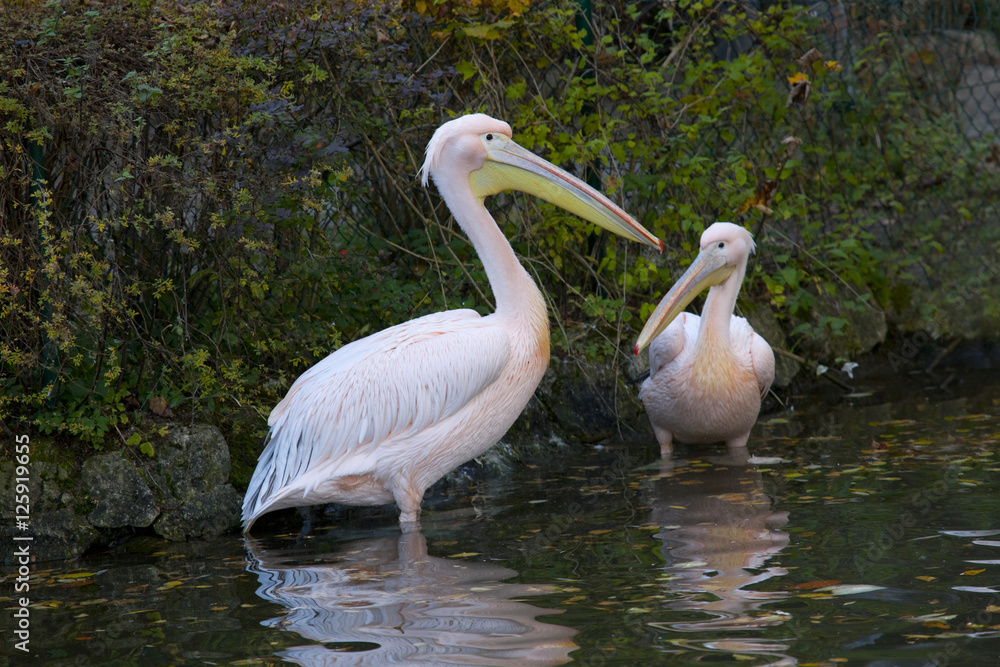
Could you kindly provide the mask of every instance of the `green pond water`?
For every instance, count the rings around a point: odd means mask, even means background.
[[[659,461],[657,443],[588,445],[569,443],[552,457],[470,486],[438,493],[426,505],[422,533],[400,536],[393,512],[353,511],[319,517],[310,536],[299,537],[299,517],[292,511],[261,522],[252,542],[234,534],[210,542],[172,543],[140,537],[71,561],[33,565],[30,656],[13,649],[11,579],[4,581],[2,665],[544,665],[732,664],[737,665],[1000,665],[1000,377],[964,374],[942,390],[923,376],[900,375],[867,383],[866,395],[844,396],[833,384],[824,395],[787,397],[788,407],[762,416],[749,444],[755,462],[726,460],[724,447],[678,447],[672,462]]]

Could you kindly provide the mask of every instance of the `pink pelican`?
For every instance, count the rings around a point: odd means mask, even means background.
[[[444,200],[481,258],[495,297],[497,311],[484,317],[469,309],[447,311],[417,318],[345,345],[302,374],[268,417],[269,434],[243,503],[244,532],[263,514],[277,509],[335,502],[351,505],[380,505],[396,501],[404,533],[419,529],[420,506],[425,490],[450,470],[487,450],[504,435],[527,403],[541,379],[549,361],[549,327],[544,299],[485,207],[483,198],[513,188],[538,196],[604,228],[662,250],[662,243],[620,208],[587,184],[514,143],[509,124],[479,113],[453,119],[437,129],[429,143],[421,173],[424,186],[431,175]]]
[[[731,452],[743,450],[759,412],[761,401],[774,379],[775,360],[771,347],[744,319],[733,315],[749,256],[755,249],[751,234],[741,227],[727,222],[717,222],[703,232],[698,257],[667,294],[647,321],[637,341],[635,354],[649,345],[650,373],[641,386],[639,397],[643,402],[664,456],[671,456],[673,439],[695,445],[724,441]],[[681,311],[701,292],[710,287],[701,317]]]

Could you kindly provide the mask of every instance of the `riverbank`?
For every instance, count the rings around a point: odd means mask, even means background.
[[[154,535],[172,541],[209,538],[238,530],[242,488],[233,470],[234,448],[215,425],[172,423],[163,438],[152,443],[155,454],[152,458],[129,447],[79,456],[49,438],[30,435],[30,518],[27,529],[16,534],[32,536],[32,555],[38,561],[72,558],[93,547],[113,545],[138,535]],[[484,477],[501,475],[515,466],[574,455],[579,449],[608,441],[624,442],[655,457],[655,441],[637,394],[637,367],[618,368],[566,358],[554,358],[533,399],[503,441],[479,458],[460,467],[429,490],[428,497],[455,492]],[[892,401],[904,387],[958,391],[967,372],[1000,368],[1000,344],[994,341],[931,340],[919,332],[890,338],[846,366],[825,368],[799,364],[799,372],[775,387],[763,403],[762,419],[805,400],[834,403],[846,400],[862,404]],[[0,463],[0,497],[14,498],[16,461],[11,450]],[[0,563],[13,563],[15,523],[0,525]],[[260,443],[246,444],[254,452],[259,451]],[[282,521],[277,514],[268,521]]]

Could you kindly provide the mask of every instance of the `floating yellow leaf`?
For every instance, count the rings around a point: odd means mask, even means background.
[[[973,570],[967,570],[962,573],[962,576],[972,576],[977,575],[985,571],[985,569],[977,569]]]
[[[462,552],[464,553],[453,554],[448,557],[455,558],[460,558],[476,556],[480,555],[479,552]]]
[[[83,572],[81,573],[77,573],[62,575],[59,579],[59,581],[66,580],[70,580],[74,579],[92,577],[96,575],[96,572]]]
[[[841,580],[818,580],[814,581],[806,582],[792,586],[791,589],[807,590],[830,587],[841,583]]]
[[[936,577],[928,575],[922,575],[916,577],[917,579],[928,582],[933,581],[937,579]]]

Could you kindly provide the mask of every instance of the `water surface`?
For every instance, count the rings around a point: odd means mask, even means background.
[[[73,665],[535,665],[564,664],[993,665],[1000,661],[1000,386],[991,376],[965,375],[946,389],[906,375],[870,383],[868,395],[791,396],[785,409],[762,416],[749,444],[757,463],[727,459],[724,447],[678,447],[673,461],[658,460],[658,445],[574,444],[545,461],[434,498],[424,516],[422,533],[400,536],[393,512],[356,511],[323,517],[305,537],[293,512],[274,517],[251,541],[232,535],[214,541],[176,544],[143,537],[66,562],[38,563],[33,570],[30,660],[11,648],[11,597],[5,598],[4,655],[14,664]]]

